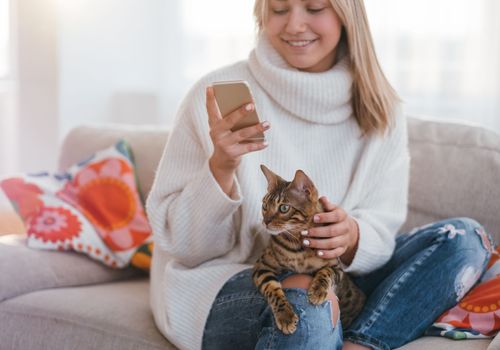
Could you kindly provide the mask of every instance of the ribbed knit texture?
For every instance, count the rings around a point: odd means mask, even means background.
[[[369,273],[387,262],[393,252],[396,232],[406,218],[409,168],[406,122],[402,114],[397,115],[394,129],[384,137],[374,136],[362,138],[350,105],[352,80],[346,55],[331,70],[321,73],[305,73],[289,66],[262,36],[249,59],[211,73],[199,81],[188,94],[180,108],[156,175],[153,187],[147,202],[147,210],[156,241],[151,274],[151,305],[157,325],[163,334],[180,349],[201,349],[204,326],[215,297],[228,278],[251,265],[262,252],[268,240],[262,229],[261,202],[268,185],[259,167],[262,163],[284,178],[290,180],[298,168],[304,170],[315,183],[320,193],[339,205],[358,221],[360,232],[359,248],[347,271],[356,274]],[[209,170],[208,159],[214,150],[209,135],[207,112],[205,108],[205,88],[214,81],[245,79],[250,84],[260,119],[270,121],[272,127],[265,135],[270,144],[265,150],[245,155],[237,171],[235,192],[229,197],[222,191]]]

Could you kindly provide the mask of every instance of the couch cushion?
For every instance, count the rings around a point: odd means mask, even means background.
[[[177,349],[161,335],[155,326],[149,306],[149,284],[147,279],[137,279],[129,281],[75,288],[56,289],[31,293],[0,303],[0,341],[3,350],[32,349],[44,350],[53,349],[125,349],[143,350],[156,349]],[[485,339],[479,340],[457,341],[435,337],[424,337],[404,346],[400,350],[433,350],[437,349],[462,350],[486,350],[491,341]]]
[[[409,200],[409,217],[401,231],[408,231],[414,227],[449,217],[465,216],[473,218],[485,226],[486,230],[496,237],[497,242],[500,242],[500,135],[479,127],[429,120],[409,118],[409,133],[411,160],[410,189]]]
[[[50,288],[85,285],[126,279],[139,274],[138,270],[128,269],[119,270],[109,268],[81,254],[73,252],[47,251],[36,250],[26,246],[26,237],[17,235],[0,236],[0,301],[34,291]]]
[[[59,162],[59,170],[62,170],[98,151],[114,144],[120,139],[126,140],[131,147],[135,161],[138,180],[141,193],[144,200],[149,192],[153,182],[156,169],[164,149],[168,134],[167,129],[154,126],[146,126],[142,127],[136,126],[120,125],[100,126],[83,126],[72,129],[65,138],[62,147]]]
[[[0,341],[2,350],[35,349],[39,350],[66,349],[84,349],[159,350],[175,349],[157,330],[149,307],[148,280],[144,278],[122,282],[84,287],[57,289],[34,292],[0,303]]]

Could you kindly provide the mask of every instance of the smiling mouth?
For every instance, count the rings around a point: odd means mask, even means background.
[[[303,48],[308,46],[317,41],[317,39],[309,40],[282,40],[290,46],[291,46],[295,48]]]

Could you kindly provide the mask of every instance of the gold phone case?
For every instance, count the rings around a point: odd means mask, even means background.
[[[248,83],[245,81],[242,80],[238,81],[228,81],[216,82],[212,84],[217,103],[222,116],[226,116],[243,105],[250,103],[255,104]],[[230,130],[234,132],[241,129],[250,126],[260,123],[256,110],[254,107],[254,111],[246,115],[243,119],[239,120],[235,126]],[[265,137],[263,133],[259,133],[243,142],[260,142],[265,140]]]

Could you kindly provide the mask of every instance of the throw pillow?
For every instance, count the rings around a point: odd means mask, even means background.
[[[435,322],[432,327],[427,330],[426,334],[446,337],[452,339],[490,338],[495,336],[500,331],[500,245],[493,253],[488,265],[485,273],[482,277],[479,284],[470,291],[458,304],[441,315]]]
[[[73,250],[83,253],[111,267],[121,268],[128,266],[137,250],[151,241],[151,230],[138,192],[132,153],[127,143],[121,140],[113,146],[96,153],[87,159],[70,167],[67,171],[57,174],[42,173],[38,174],[26,174],[0,181],[0,186],[23,220],[27,230],[27,243],[29,247],[42,249]]]
[[[10,234],[20,234],[25,233],[25,228],[21,220],[16,212],[12,207],[9,200],[1,190],[0,193],[0,236]]]

